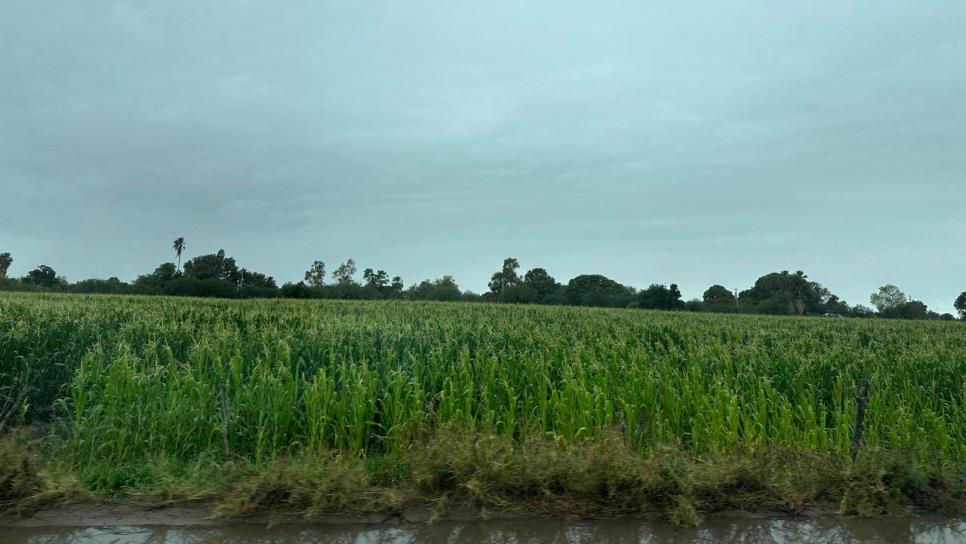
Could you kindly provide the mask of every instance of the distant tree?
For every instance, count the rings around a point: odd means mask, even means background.
[[[217,253],[213,254],[199,256],[185,262],[184,265],[184,275],[187,277],[202,280],[217,279],[227,281],[238,284],[240,280],[240,272],[234,259],[226,256],[224,250],[219,250]]]
[[[242,268],[238,275],[239,279],[238,283],[239,287],[250,287],[268,289],[276,289],[277,285],[274,279],[270,276]]]
[[[887,284],[879,288],[879,290],[870,296],[870,301],[877,309],[881,314],[892,308],[909,302],[909,298],[897,287],[891,284]]]
[[[684,302],[684,310],[691,312],[699,312],[708,311],[706,305],[702,299],[695,298]]]
[[[772,315],[802,315],[799,313],[801,306],[800,301],[796,299],[792,293],[784,291],[780,291],[752,306],[754,313],[758,313]]]
[[[489,284],[490,291],[495,294],[501,294],[505,288],[514,286],[521,283],[516,271],[519,267],[517,258],[505,258],[500,272],[494,273],[491,277]]]
[[[624,307],[633,304],[635,294],[634,290],[604,276],[596,275],[580,275],[570,280],[566,290],[566,302],[572,305],[589,306]]]
[[[175,251],[177,259],[178,267],[180,270],[181,257],[183,252],[186,247],[184,237],[177,237],[173,242],[173,248]]]
[[[523,284],[536,292],[537,300],[541,302],[554,292],[560,289],[560,286],[554,278],[543,268],[533,268],[524,274]]]
[[[737,308],[737,301],[733,293],[723,286],[716,284],[708,288],[703,294],[702,298],[706,311],[717,312],[734,312]]]
[[[802,270],[791,274],[787,270],[779,272],[771,273],[758,278],[752,288],[741,292],[739,299],[742,311],[777,314],[794,315],[803,315],[806,311],[810,311],[818,305],[821,296],[815,291],[814,282],[809,282],[806,275]]]
[[[371,268],[366,268],[363,273],[364,284],[368,288],[379,291],[383,290],[388,287],[390,281],[387,273],[382,270],[375,271]]]
[[[67,287],[70,292],[83,293],[116,294],[124,293],[128,292],[130,286],[120,280],[116,277],[112,277],[106,280],[100,279],[90,279],[79,281]]]
[[[846,314],[852,317],[871,317],[875,315],[875,309],[859,304],[850,308],[850,309]]]
[[[353,277],[356,272],[356,265],[354,259],[350,258],[333,272],[332,276],[338,286],[345,287],[351,286],[355,284]]]
[[[138,276],[131,286],[131,290],[136,293],[143,294],[163,294],[166,285],[171,282],[182,277],[175,264],[171,262],[160,264],[152,273]]]
[[[913,300],[890,306],[881,312],[883,317],[895,319],[903,319],[920,320],[929,319],[930,317],[927,305],[920,301]]]
[[[306,299],[311,298],[312,293],[309,287],[303,282],[299,282],[297,283],[287,283],[282,286],[280,290],[281,296],[287,298]]]
[[[309,269],[304,273],[304,280],[307,285],[311,287],[321,287],[325,285],[325,277],[326,273],[325,264],[323,261],[316,260]]]
[[[646,289],[641,291],[638,295],[638,304],[641,308],[669,310],[680,309],[684,308],[684,303],[681,299],[681,294],[676,284],[673,284],[669,287],[657,284],[652,284]]]
[[[24,279],[25,282],[41,287],[51,288],[58,284],[60,280],[57,276],[56,271],[52,268],[46,265],[41,265],[30,271]]]
[[[515,285],[511,286],[505,288],[500,296],[500,300],[507,303],[526,304],[531,304],[539,301],[540,296],[537,290],[523,283]]]
[[[462,294],[458,286],[451,275],[446,275],[434,281],[425,280],[417,285],[411,286],[406,293],[407,297],[416,300],[455,301],[462,299]]]
[[[404,285],[403,281],[401,277],[397,275],[392,278],[392,282],[390,286],[391,290],[395,293],[402,293],[403,289],[404,289]]]
[[[954,303],[954,306],[958,313],[959,313],[960,319],[966,320],[966,291],[963,291],[957,298]]]
[[[8,270],[12,263],[13,259],[8,251],[0,254],[0,280],[6,279]]]

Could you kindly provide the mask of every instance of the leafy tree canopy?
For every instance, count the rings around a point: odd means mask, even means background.
[[[954,306],[958,313],[961,319],[966,320],[966,290],[957,297],[954,303]]]
[[[743,309],[765,313],[791,315],[802,315],[808,311],[815,311],[820,303],[820,295],[816,290],[815,283],[809,282],[806,274],[802,271],[791,273],[787,270],[764,275],[757,280],[752,288],[741,292],[738,298]]]
[[[0,253],[0,279],[4,279],[7,277],[7,273],[13,261],[13,259],[9,252]]]
[[[56,271],[52,268],[46,265],[41,265],[29,272],[24,279],[25,282],[42,287],[51,288],[61,282],[61,278],[58,278]]]
[[[672,283],[670,287],[658,284],[653,284],[638,294],[639,306],[646,309],[654,309],[671,310],[684,308],[684,303],[681,299],[681,294],[677,285]]]
[[[884,313],[888,310],[895,307],[907,303],[909,299],[906,294],[902,292],[899,288],[892,284],[888,284],[879,288],[879,290],[870,296],[870,301],[877,309],[880,313]]]
[[[488,286],[491,292],[497,294],[501,294],[505,288],[512,287],[520,283],[520,279],[516,272],[519,268],[519,261],[515,258],[505,258],[501,270],[492,275]]]
[[[325,263],[319,260],[315,260],[309,269],[304,273],[304,283],[311,287],[320,287],[325,285],[325,278],[326,272]]]
[[[524,277],[523,284],[536,292],[537,298],[542,301],[561,287],[555,279],[543,268],[533,268],[526,273]]]
[[[721,312],[732,312],[736,310],[736,299],[733,293],[722,285],[716,284],[708,288],[703,294],[702,299],[705,305],[706,311]]]
[[[238,284],[240,280],[240,271],[234,259],[226,256],[224,250],[219,250],[217,253],[213,254],[199,256],[185,262],[184,265],[184,276],[200,280],[218,279],[227,281]]]
[[[566,299],[569,304],[583,306],[595,306],[626,307],[634,302],[634,290],[602,275],[594,274],[590,275],[580,275],[570,280],[566,292]]]

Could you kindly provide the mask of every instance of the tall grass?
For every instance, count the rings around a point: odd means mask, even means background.
[[[867,378],[871,383],[864,440],[867,445],[910,451],[925,459],[966,462],[966,326],[960,323],[837,320],[649,312],[645,311],[443,303],[303,301],[220,301],[167,298],[1,294],[0,307],[0,396],[13,396],[27,382],[34,387],[24,414],[29,419],[62,418],[70,423],[66,445],[77,462],[125,462],[159,455],[184,460],[223,454],[225,429],[229,452],[258,462],[297,451],[404,452],[425,439],[436,428],[454,428],[499,435],[520,443],[532,434],[588,442],[617,430],[631,447],[644,454],[661,444],[677,444],[696,453],[749,453],[774,445],[844,456],[849,452],[858,383]]]

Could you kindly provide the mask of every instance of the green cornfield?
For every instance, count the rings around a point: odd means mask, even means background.
[[[870,381],[864,444],[911,451],[922,457],[959,463],[966,460],[966,329],[963,323],[771,317],[653,312],[649,311],[448,303],[303,301],[232,301],[137,297],[1,294],[0,305],[0,409],[29,385],[27,399],[16,416],[22,421],[61,424],[65,448],[77,463],[133,460],[159,454],[180,460],[227,451],[257,462],[300,451],[331,450],[364,454],[406,451],[435,429],[455,427],[522,440],[533,433],[582,442],[616,430],[641,454],[669,443],[699,454],[750,452],[772,444],[846,457],[850,449],[859,383]]]

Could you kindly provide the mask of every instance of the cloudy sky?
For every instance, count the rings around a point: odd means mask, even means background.
[[[714,282],[743,289],[769,270],[802,269],[852,303],[868,303],[868,294],[883,283],[894,283],[938,311],[948,311],[966,282],[966,3],[948,2],[487,2],[167,2],[148,3],[5,0],[0,6],[0,249],[14,254],[13,275],[47,263],[72,280],[115,275],[129,280],[172,258],[171,239],[184,235],[190,256],[223,248],[243,266],[274,275],[280,281],[297,280],[315,258],[334,266],[347,257],[413,281],[453,273],[462,287],[481,292],[504,256],[518,257],[524,269],[542,265],[563,282],[579,273],[602,273],[632,286],[676,282],[690,299]]]

